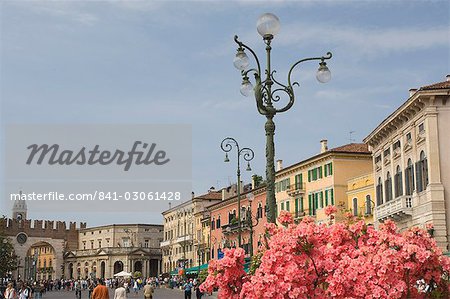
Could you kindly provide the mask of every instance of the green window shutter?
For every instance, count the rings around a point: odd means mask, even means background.
[[[299,211],[299,199],[297,198],[295,198],[295,202],[294,203],[295,206],[295,210],[296,216]]]
[[[325,190],[325,206],[328,206],[328,196],[329,190]]]
[[[322,166],[319,166],[318,168],[319,178],[322,178],[323,177],[322,173],[323,175],[322,170]]]
[[[286,190],[287,188],[287,187],[291,185],[290,178],[287,179],[287,183]]]
[[[303,184],[303,177],[301,172],[299,175],[299,180],[300,188],[302,188]]]
[[[325,164],[324,167],[324,176],[327,177],[328,175],[328,164]]]
[[[331,204],[332,205],[334,205],[334,191],[333,193],[334,189],[330,189]]]
[[[281,205],[281,209],[279,210],[284,210],[284,202],[282,202]]]
[[[312,171],[308,170],[308,182],[311,182],[311,172]]]
[[[298,176],[297,174],[294,178],[295,188],[293,189],[297,189],[298,180]]]
[[[286,211],[290,212],[290,203],[288,200],[286,203]]]
[[[304,210],[304,208],[303,197],[300,197],[300,211],[303,212]]]
[[[312,194],[309,194],[308,197],[308,207],[309,215],[312,215]]]
[[[323,195],[323,191],[321,191],[320,194],[321,207],[323,208],[324,206]]]
[[[330,162],[329,165],[330,171],[330,175],[334,174],[333,173],[332,162]]]
[[[318,194],[319,193],[315,193],[314,196],[314,205],[316,209],[317,209],[319,201]]]

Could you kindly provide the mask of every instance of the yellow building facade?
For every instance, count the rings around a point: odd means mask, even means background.
[[[34,274],[36,280],[49,280],[56,277],[53,276],[55,271],[54,267],[55,253],[53,248],[49,243],[41,242],[34,245],[30,248],[29,255],[34,261],[34,271],[33,276]]]
[[[349,208],[349,210],[353,215],[365,220],[366,224],[373,224],[373,212],[375,207],[374,196],[374,188],[373,171],[364,175],[357,177],[348,180],[347,189],[347,205]]]
[[[307,215],[315,218],[318,223],[328,220],[324,212],[324,208],[329,205],[333,205],[337,207],[339,212],[335,220],[340,220],[344,211],[349,209],[347,197],[347,181],[352,178],[372,172],[371,154],[368,149],[367,145],[359,143],[354,143],[334,148],[329,150],[327,144],[327,140],[321,140],[321,152],[317,155],[283,169],[280,159],[277,163],[276,182],[275,186],[277,205],[277,211],[285,210],[291,212],[295,219],[299,220]]]

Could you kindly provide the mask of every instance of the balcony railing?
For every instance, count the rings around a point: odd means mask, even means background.
[[[297,183],[295,184],[289,185],[286,191],[290,196],[295,196],[300,194],[304,194],[306,189],[306,183]]]
[[[193,239],[192,235],[183,235],[185,236],[181,236],[176,239],[176,243],[185,243],[192,242],[193,240]]]
[[[412,200],[411,196],[402,196],[376,207],[377,215],[377,220],[384,220],[389,218],[393,218],[394,220],[398,220],[403,219],[412,215]]]
[[[238,232],[239,226],[238,222],[234,223],[232,223],[221,226],[223,234],[232,234]],[[249,229],[249,226],[246,220],[244,218],[241,222],[242,231]]]
[[[168,240],[160,242],[160,247],[166,247],[172,245],[172,240]]]

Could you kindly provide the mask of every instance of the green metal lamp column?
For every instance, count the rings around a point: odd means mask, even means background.
[[[251,171],[250,165],[250,161],[254,158],[254,153],[252,149],[248,148],[244,148],[240,149],[238,142],[232,137],[228,137],[223,139],[221,143],[221,148],[226,154],[224,162],[229,162],[228,152],[232,151],[233,144],[237,151],[237,188],[238,210],[238,245],[240,248],[242,244],[241,227],[241,201],[240,203],[241,198],[240,193],[241,185],[240,174],[241,176],[240,167],[240,160],[241,154],[244,160],[248,162],[246,171]]]
[[[254,94],[258,112],[268,118],[265,124],[266,138],[266,188],[267,220],[272,223],[276,222],[275,175],[275,167],[274,163],[275,151],[274,141],[275,125],[273,119],[276,114],[287,111],[293,106],[295,99],[293,86],[298,85],[298,82],[291,82],[291,77],[293,69],[298,65],[307,61],[320,60],[318,71],[316,77],[320,83],[327,83],[331,78],[331,74],[326,64],[325,60],[331,59],[332,55],[329,51],[325,56],[319,57],[306,58],[298,61],[292,65],[288,73],[287,80],[287,84],[283,84],[276,80],[274,76],[276,71],[271,69],[271,42],[280,29],[280,25],[278,17],[270,13],[266,13],[259,18],[257,24],[257,30],[262,37],[266,46],[266,69],[262,72],[259,60],[255,52],[248,46],[238,40],[237,34],[234,39],[238,46],[237,53],[233,62],[235,67],[240,70],[243,79],[240,91],[245,97]],[[245,52],[246,50],[250,52],[256,63],[256,68],[252,68],[248,69],[249,63],[249,58]],[[281,100],[283,96],[288,101],[278,109],[273,105]],[[255,86],[253,86],[249,79],[249,74],[253,74],[255,79]],[[262,76],[266,76],[263,82]]]

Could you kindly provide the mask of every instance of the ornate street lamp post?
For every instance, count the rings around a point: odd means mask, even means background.
[[[247,211],[247,217],[248,225],[250,229],[250,236],[249,241],[250,245],[249,252],[250,257],[253,257],[253,234],[254,232],[253,227],[258,225],[259,223],[259,219],[257,216],[255,219],[256,221],[254,225],[253,221],[252,208],[252,203],[254,199],[254,197],[253,193],[250,193],[247,195],[247,199],[249,203],[249,207]]]
[[[234,138],[228,137],[221,141],[221,149],[226,153],[224,162],[229,162],[228,152],[230,152],[235,146],[237,153],[237,187],[238,209],[238,246],[241,247],[241,217],[240,194],[240,189],[241,185],[240,176],[240,161],[241,155],[247,163],[246,171],[251,171],[250,162],[254,157],[254,153],[252,149],[248,148],[240,148],[238,142]]]
[[[314,60],[320,60],[319,66],[316,77],[319,82],[324,83],[328,82],[332,77],[325,60],[331,59],[332,55],[329,51],[325,56],[301,59],[292,65],[287,76],[287,84],[283,84],[276,80],[274,76],[276,71],[271,69],[271,43],[273,38],[280,31],[280,23],[278,17],[270,13],[265,13],[257,20],[257,31],[261,35],[266,46],[266,69],[262,72],[260,63],[258,57],[252,49],[240,41],[237,35],[233,38],[238,45],[237,53],[233,61],[235,67],[240,70],[243,79],[240,91],[242,95],[247,96],[254,94],[256,101],[258,112],[268,118],[265,124],[266,138],[266,191],[268,210],[267,217],[269,222],[275,223],[276,219],[276,215],[275,211],[276,205],[274,185],[275,185],[275,174],[274,159],[275,153],[274,142],[275,124],[272,120],[276,114],[284,112],[288,110],[293,106],[295,99],[293,87],[299,83],[291,81],[291,76],[295,67],[304,62]],[[250,52],[256,63],[256,68],[252,68],[248,69],[249,61],[246,50]],[[273,105],[281,100],[281,95],[287,96],[287,104],[278,108]],[[253,74],[255,79],[255,87],[250,81],[249,74]]]

